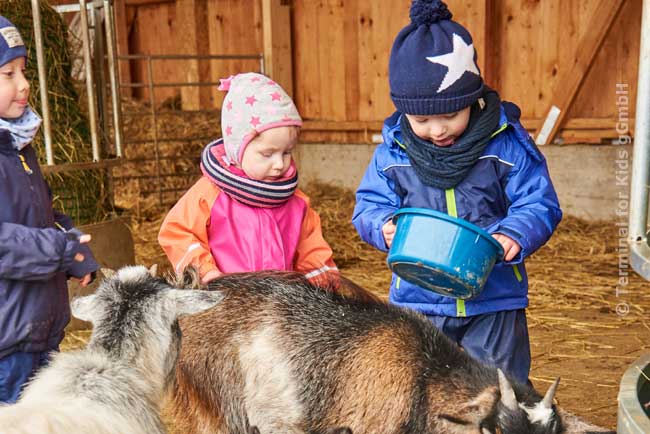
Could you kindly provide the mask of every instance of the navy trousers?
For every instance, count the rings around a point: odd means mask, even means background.
[[[12,403],[16,402],[23,388],[27,382],[38,370],[49,362],[51,352],[39,352],[35,353],[17,352],[0,359],[0,403]]]
[[[462,347],[470,355],[486,364],[501,369],[504,373],[522,384],[527,384],[531,363],[530,344],[525,309],[503,311],[469,317],[451,317],[432,315],[427,316],[443,333]]]

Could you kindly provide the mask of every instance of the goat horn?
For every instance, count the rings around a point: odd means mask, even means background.
[[[156,277],[157,273],[158,264],[154,264],[149,268],[149,272],[152,277]]]
[[[499,368],[498,371],[499,388],[501,395],[501,401],[505,407],[511,410],[517,410],[518,406],[515,393],[510,383],[502,371]]]
[[[542,401],[542,406],[545,408],[551,408],[553,403],[554,396],[557,390],[559,384],[560,378],[559,376],[555,381],[550,387],[547,391]]]

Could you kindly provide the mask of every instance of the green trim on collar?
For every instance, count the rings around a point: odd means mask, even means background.
[[[394,142],[398,144],[398,146],[405,150],[406,150],[406,146],[399,141],[396,137],[393,137]]]
[[[503,131],[508,127],[508,123],[506,122],[500,126],[490,137],[492,138],[494,137]]]

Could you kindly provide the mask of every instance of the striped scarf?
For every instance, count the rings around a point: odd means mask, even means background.
[[[227,165],[224,160],[225,150],[222,139],[220,139],[207,145],[202,152],[201,163],[201,169],[204,175],[214,183],[230,197],[244,204],[255,207],[270,208],[282,205],[289,200],[296,190],[298,182],[297,170],[293,162],[284,177],[272,182],[260,181],[251,179],[240,169],[233,165]]]

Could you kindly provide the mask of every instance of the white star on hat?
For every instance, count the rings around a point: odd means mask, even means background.
[[[474,61],[474,49],[473,44],[466,44],[462,37],[455,33],[452,36],[453,42],[453,49],[450,53],[438,56],[426,57],[428,61],[446,66],[448,70],[437,91],[439,93],[448,88],[461,78],[466,70],[480,76],[479,71]]]

